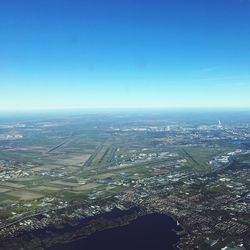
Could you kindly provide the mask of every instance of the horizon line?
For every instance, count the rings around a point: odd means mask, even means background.
[[[246,111],[249,110],[250,112],[250,106],[216,106],[204,106],[199,107],[195,106],[158,106],[160,107],[153,106],[150,106],[146,107],[79,107],[73,108],[69,107],[57,108],[48,108],[20,109],[0,109],[0,114],[3,113],[24,113],[51,112],[64,112],[85,111],[123,111],[150,110],[184,110],[214,110],[212,111],[220,110],[218,111],[227,110],[242,110]]]

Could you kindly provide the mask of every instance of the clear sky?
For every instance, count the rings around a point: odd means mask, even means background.
[[[139,107],[250,107],[250,0],[57,0],[1,0],[0,5],[0,110],[41,109],[74,108]]]

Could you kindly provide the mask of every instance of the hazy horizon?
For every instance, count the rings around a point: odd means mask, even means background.
[[[250,111],[250,107],[121,107],[115,108],[117,107],[103,108],[96,108],[63,108],[57,109],[53,108],[49,109],[24,109],[2,110],[0,108],[0,115],[24,114],[66,114],[96,114],[101,113],[99,114],[112,113],[136,113],[140,112],[144,113],[153,112],[159,113],[163,112],[169,112],[186,113],[190,112],[205,113],[215,112],[213,113],[222,112],[246,112]]]

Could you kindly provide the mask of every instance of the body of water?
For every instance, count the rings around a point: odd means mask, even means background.
[[[175,232],[175,230],[179,230],[181,229],[171,217],[165,215],[155,214],[150,214],[138,218],[126,226],[118,227],[97,232],[93,234],[89,237],[72,242],[61,245],[54,246],[49,250],[67,250],[71,249],[78,250],[100,250],[98,249],[107,250],[105,249],[114,250],[126,250],[124,249],[133,250],[141,250],[139,249],[148,250],[169,250],[174,249],[173,246],[179,241],[179,236]]]

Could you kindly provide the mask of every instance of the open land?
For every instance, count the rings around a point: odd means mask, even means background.
[[[250,121],[250,112],[206,113],[176,113],[162,112],[152,113],[77,114],[61,118],[46,119],[35,116],[28,120],[9,121],[5,120],[0,123],[0,134],[20,134],[20,137],[7,136],[8,139],[0,141],[0,241],[3,249],[19,249],[28,245],[33,249],[46,245],[45,241],[52,245],[57,242],[58,238],[32,241],[32,236],[37,231],[54,227],[59,228],[69,225],[77,225],[82,219],[104,214],[116,208],[126,211],[134,207],[139,208],[138,213],[132,216],[136,218],[142,214],[157,213],[170,215],[183,226],[182,236],[178,245],[182,249],[226,249],[232,247],[239,249],[250,249],[250,222],[249,217],[250,205],[250,129],[248,125]],[[117,225],[117,221],[101,223],[103,229]],[[121,225],[128,223],[132,218],[123,217]],[[100,225],[93,219],[92,227],[98,229]],[[72,232],[66,236],[73,239],[78,233]],[[92,234],[89,229],[83,228],[84,235]],[[20,242],[19,246],[15,245],[13,238]],[[23,235],[31,234],[31,236],[24,239]]]

